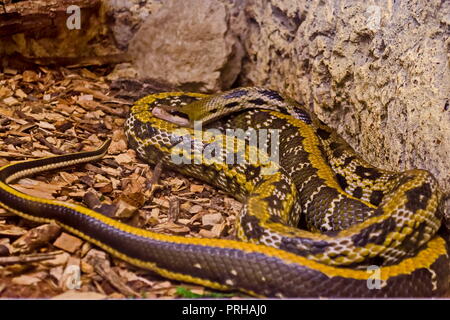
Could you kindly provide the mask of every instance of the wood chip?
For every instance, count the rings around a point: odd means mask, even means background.
[[[56,129],[61,132],[64,132],[68,130],[73,127],[73,124],[71,122],[67,121],[60,121],[56,123],[55,126]]]
[[[93,95],[80,95],[78,98],[79,103],[81,101],[92,101],[93,99]]]
[[[199,234],[201,237],[208,238],[215,238],[216,236],[216,234],[211,231],[205,229],[201,229],[199,232]]]
[[[92,265],[93,267],[96,263],[107,264],[109,265],[109,262],[107,254],[103,251],[102,251],[95,249],[90,249],[83,258],[82,262]]]
[[[95,270],[100,276],[106,280],[120,292],[126,296],[138,296],[139,294],[130,288],[125,282],[110,266],[109,262],[100,255],[97,250],[91,250],[85,258],[84,260],[89,264],[93,265]]]
[[[103,183],[103,185],[102,186],[94,185],[95,188],[99,188],[97,189],[103,194],[107,193],[111,193],[114,190],[113,187],[112,183]]]
[[[48,267],[53,267],[64,266],[66,265],[69,258],[70,258],[70,254],[66,252],[60,251],[59,253],[54,256],[54,257],[41,262],[39,263],[42,265]]]
[[[169,220],[174,221],[175,221],[178,219],[180,212],[180,205],[179,201],[176,196],[173,196],[169,197],[169,210],[168,214]]]
[[[127,143],[125,139],[121,139],[116,141],[113,140],[110,145],[109,150],[111,154],[123,153],[127,151],[128,150]]]
[[[39,277],[27,275],[21,275],[21,276],[13,278],[12,281],[14,284],[21,285],[25,285],[27,286],[39,283],[42,279],[39,278]]]
[[[53,244],[56,247],[66,251],[70,253],[73,253],[80,248],[83,243],[83,241],[82,240],[78,238],[63,232],[56,240]]]
[[[180,205],[180,209],[189,212],[190,208],[192,207],[192,203],[188,202],[184,202]]]
[[[53,194],[61,189],[62,185],[55,183],[49,184],[36,180],[34,180],[29,178],[19,179],[18,184],[13,184],[13,187],[22,192],[33,196],[48,199],[54,199]]]
[[[59,174],[67,184],[71,184],[78,180],[79,179],[76,175],[65,172],[60,172]]]
[[[180,235],[187,234],[190,232],[190,228],[185,226],[181,225],[168,221],[169,222],[162,223],[156,226],[154,229],[155,232],[168,232]]]
[[[0,99],[1,99],[11,96],[13,92],[12,90],[6,87],[2,86],[0,86]]]
[[[62,265],[60,266],[54,267],[50,269],[49,274],[52,277],[59,282],[63,274],[64,269]]]
[[[58,254],[61,252],[53,252],[51,253],[47,253],[35,254],[16,256],[4,257],[0,257],[0,265],[16,264],[23,263],[28,263],[35,262],[52,259]]]
[[[133,216],[136,212],[138,208],[121,199],[114,204],[117,206],[117,210],[114,215],[115,217],[120,218],[129,218]]]
[[[91,243],[87,242],[84,242],[84,243],[81,248],[80,252],[80,256],[83,257],[92,249],[92,247]]]
[[[213,214],[206,214],[202,216],[202,224],[206,226],[211,225],[213,226],[222,222],[223,220],[223,218],[221,214],[220,213],[217,213]]]
[[[219,238],[223,236],[223,235],[226,231],[228,227],[227,226],[226,222],[222,222],[222,223],[214,225],[211,231],[215,236],[217,238]]]
[[[22,77],[23,77],[23,81],[28,82],[34,82],[39,80],[39,77],[37,73],[33,71],[29,70],[23,72]]]
[[[20,104],[20,101],[15,98],[11,96],[12,97],[10,97],[3,99],[3,102],[9,106],[17,105]]]
[[[190,221],[192,220],[188,219],[181,218],[177,219],[177,223],[184,224],[182,225],[186,225],[190,224]]]
[[[154,200],[153,198],[153,202],[163,207],[168,209],[170,206],[169,201],[167,200],[155,198]]]
[[[176,178],[171,178],[173,179],[168,179],[168,183],[171,188],[171,191],[174,192],[180,191],[185,189],[186,188],[185,184],[185,180],[184,179]]]
[[[87,163],[85,166],[86,170],[91,171],[97,174],[106,174],[102,169],[90,163]],[[103,179],[107,180],[106,178]]]
[[[121,176],[122,170],[120,169],[113,168],[109,167],[105,167],[104,170],[107,174],[114,177],[118,177]]]
[[[130,153],[126,152],[128,153],[123,153],[116,156],[114,158],[118,163],[122,165],[122,164],[126,164],[131,163],[135,161],[135,157],[131,156],[132,153]]]
[[[0,224],[0,235],[5,236],[12,236],[19,237],[23,235],[27,232],[26,230],[20,227],[14,225],[4,224]]]
[[[193,205],[191,208],[190,206],[189,213],[194,214],[198,213],[203,210],[203,207],[200,205]]]
[[[226,197],[224,199],[224,204],[228,207],[232,209],[235,213],[239,213],[242,208],[243,204],[235,199],[234,198]]]
[[[139,208],[143,206],[146,201],[145,197],[142,191],[144,187],[145,179],[139,179],[140,181],[133,180],[135,184],[136,182],[136,186],[132,185],[132,187],[128,189],[123,192],[119,199],[123,200],[129,204],[137,208]],[[136,187],[140,187],[140,190],[136,191]]]
[[[203,192],[205,188],[204,185],[200,185],[192,184],[190,186],[190,191],[194,193],[199,193]]]
[[[201,211],[191,217],[190,220],[190,224],[194,224],[195,222],[200,221],[201,223],[201,218],[205,213],[205,211]]]
[[[80,264],[81,271],[84,273],[90,274],[94,272],[94,267],[90,264],[83,260],[82,260]]]
[[[31,252],[40,247],[48,243],[54,239],[59,235],[61,231],[60,227],[54,224],[45,224],[32,229],[31,229],[11,244],[13,254],[22,254]]]
[[[28,97],[28,96],[23,90],[19,89],[15,91],[15,96],[23,99]]]
[[[56,130],[56,127],[54,125],[44,121],[40,121],[38,124],[38,126],[44,129],[55,130]]]
[[[83,197],[83,201],[87,206],[88,208],[93,209],[100,206],[101,204],[101,202],[95,193],[88,191],[90,192],[85,193]]]

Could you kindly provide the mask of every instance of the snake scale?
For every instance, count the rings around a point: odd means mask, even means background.
[[[132,108],[124,127],[129,144],[143,160],[151,164],[161,162],[167,167],[209,183],[231,194],[245,203],[236,223],[238,240],[188,238],[161,234],[129,226],[79,205],[25,195],[7,184],[11,181],[30,174],[100,159],[107,152],[109,140],[96,150],[20,162],[0,168],[0,205],[25,218],[40,222],[54,222],[71,232],[134,265],[151,270],[167,278],[199,284],[221,290],[239,290],[255,296],[280,297],[420,297],[441,296],[447,292],[449,283],[449,259],[445,240],[437,234],[442,220],[442,194],[434,177],[427,171],[415,169],[402,172],[393,172],[377,169],[362,159],[347,143],[309,111],[294,101],[274,91],[257,87],[235,89],[214,95],[179,92],[153,94],[138,100]],[[199,122],[204,128],[195,127]]]

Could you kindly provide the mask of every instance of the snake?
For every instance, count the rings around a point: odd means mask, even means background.
[[[41,223],[54,223],[132,265],[149,270],[166,278],[226,291],[238,291],[258,297],[432,297],[445,295],[449,288],[449,259],[446,240],[439,234],[443,212],[443,193],[433,175],[426,170],[412,169],[402,172],[382,170],[369,164],[340,136],[300,103],[277,92],[263,87],[242,87],[211,95],[189,92],[162,92],[143,97],[134,103],[126,120],[124,129],[129,145],[142,160],[152,165],[162,163],[166,168],[203,181],[227,192],[244,204],[236,219],[236,239],[209,239],[163,234],[131,226],[74,203],[40,198],[22,193],[9,185],[12,181],[41,172],[98,160],[107,154],[111,139],[106,140],[98,149],[11,163],[0,168],[0,206],[24,218]]]

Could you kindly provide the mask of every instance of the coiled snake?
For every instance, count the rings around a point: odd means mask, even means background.
[[[165,235],[131,227],[81,206],[54,200],[45,200],[20,193],[7,184],[13,180],[34,173],[98,159],[107,152],[109,140],[97,150],[21,162],[0,168],[0,205],[25,218],[41,222],[54,222],[131,264],[152,270],[167,278],[195,283],[222,290],[236,289],[257,296],[284,297],[380,297],[441,296],[448,290],[449,261],[445,240],[436,234],[441,224],[441,206],[442,194],[434,177],[426,171],[416,169],[398,173],[377,169],[360,158],[348,144],[310,112],[293,101],[273,91],[258,87],[240,88],[210,96],[200,94],[176,92],[150,95],[136,102],[126,122],[125,131],[130,145],[144,161],[154,164],[161,161],[169,168],[203,180],[228,192],[245,203],[237,221],[238,240],[202,239]],[[198,130],[196,120],[201,120],[205,128]]]

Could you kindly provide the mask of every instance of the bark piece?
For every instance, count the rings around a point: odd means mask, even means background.
[[[83,241],[82,240],[78,238],[63,232],[53,244],[56,247],[66,251],[70,253],[73,253],[80,248],[83,243]]]
[[[211,225],[213,226],[222,222],[223,220],[223,218],[221,214],[219,213],[216,213],[212,214],[206,214],[202,216],[202,224],[206,226]]]
[[[20,236],[24,235],[27,231],[24,229],[20,227],[14,225],[4,224],[0,224],[0,236]]]
[[[54,239],[59,235],[61,231],[60,227],[54,224],[45,224],[30,230],[25,234],[11,244],[13,254],[22,254],[31,252],[40,247],[48,243]]]

